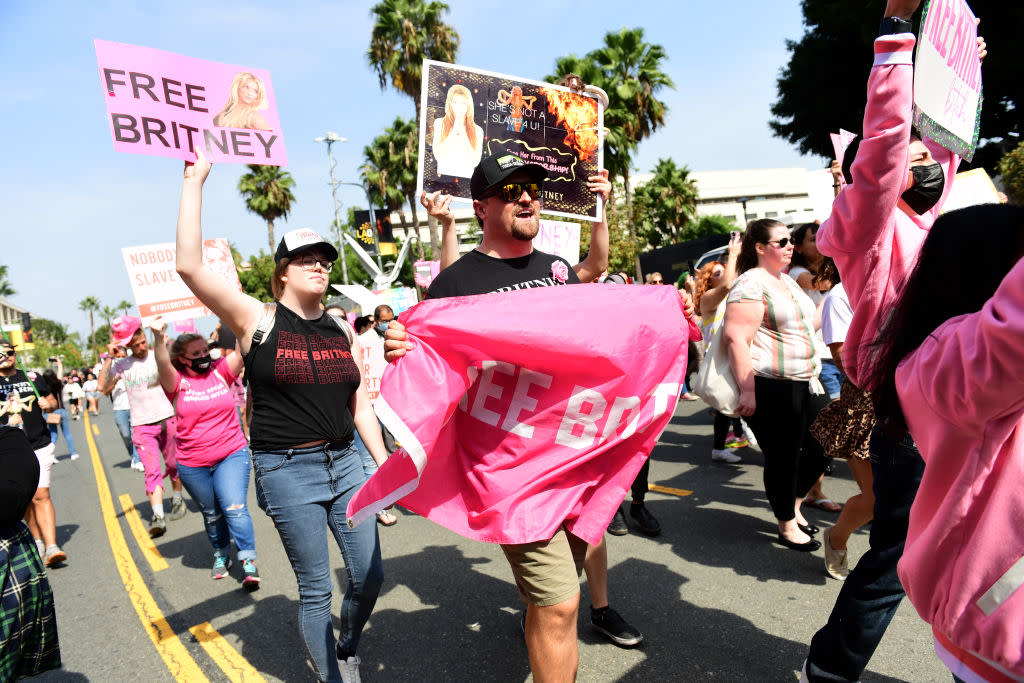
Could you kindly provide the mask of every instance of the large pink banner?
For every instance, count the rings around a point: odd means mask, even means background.
[[[190,161],[196,159],[196,149],[202,149],[211,162],[257,164],[285,166],[287,158],[270,75],[266,70],[201,60],[150,48],[95,39],[99,71],[115,150],[120,152],[171,157]]]

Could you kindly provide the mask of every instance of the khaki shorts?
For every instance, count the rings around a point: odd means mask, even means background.
[[[548,606],[558,604],[570,599],[579,592],[579,583],[588,544],[561,527],[550,540],[523,544],[505,544],[501,546],[512,569],[522,600],[528,604],[539,606]]]

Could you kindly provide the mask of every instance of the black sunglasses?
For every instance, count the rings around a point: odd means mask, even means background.
[[[12,349],[10,350],[6,350],[5,353],[8,357],[12,357],[16,355],[16,351]]]
[[[527,192],[532,200],[536,200],[540,198],[540,193],[541,187],[540,183],[534,182],[522,183],[514,182],[502,185],[495,188],[495,192],[489,193],[485,196],[499,196],[506,202],[514,202],[519,201],[524,191]]]
[[[792,238],[786,237],[788,238],[782,238],[778,240],[774,241],[769,240],[764,243],[771,244],[776,246],[781,249],[786,247],[792,242]]]

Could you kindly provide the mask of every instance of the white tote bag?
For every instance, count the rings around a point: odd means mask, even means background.
[[[724,323],[724,310],[727,302],[723,301],[716,313],[715,320],[709,327],[710,335],[702,364],[691,386],[692,391],[718,412],[728,416],[738,416],[739,391],[729,363],[728,352],[723,342],[722,327]]]

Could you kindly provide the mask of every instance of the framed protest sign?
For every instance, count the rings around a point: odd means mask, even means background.
[[[158,315],[166,321],[180,321],[212,314],[192,293],[176,272],[176,247],[174,243],[157,244],[122,248],[122,253],[134,296],[143,324],[148,325]],[[228,241],[223,238],[203,240],[203,262],[224,278],[227,286],[242,291]]]
[[[922,19],[915,60],[914,97],[914,122],[921,132],[967,161],[972,159],[977,148],[980,135],[980,118],[983,98],[982,93],[981,63],[978,58],[976,18],[965,0],[928,0]]]
[[[562,86],[424,59],[419,147],[418,191],[441,191],[460,201],[471,202],[470,177],[481,158],[498,154],[513,153],[527,162],[544,166],[549,172],[542,191],[541,212],[545,214],[594,221],[602,219],[603,208],[596,195],[586,188],[587,178],[603,167],[603,108],[595,97]]]
[[[285,166],[287,157],[270,74],[266,70],[207,61],[150,48],[95,39],[98,67],[114,148],[119,152],[171,157],[191,161],[196,159],[196,150],[201,148],[210,161],[216,163],[238,163]]]

